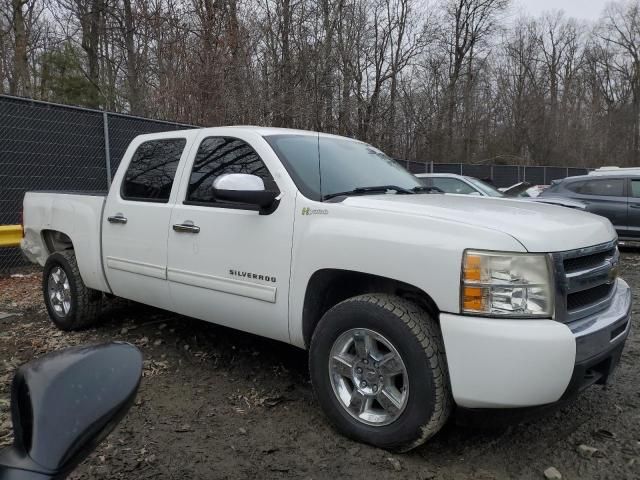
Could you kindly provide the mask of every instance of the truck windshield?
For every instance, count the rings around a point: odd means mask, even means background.
[[[392,185],[405,190],[418,191],[422,186],[418,179],[381,151],[363,142],[342,138],[312,135],[286,134],[265,136],[265,138],[277,154],[300,191],[308,198],[319,201],[337,193],[357,190],[361,193],[380,193],[379,189],[366,190],[369,187],[375,187],[383,185]]]

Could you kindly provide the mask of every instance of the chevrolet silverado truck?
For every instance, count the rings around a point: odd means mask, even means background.
[[[617,276],[619,259],[616,232],[606,218],[561,207],[507,199],[444,195],[426,186],[380,150],[354,139],[303,131],[255,127],[221,127],[167,132],[136,137],[128,148],[107,193],[30,192],[25,195],[22,249],[29,259],[43,266],[42,294],[51,320],[62,330],[80,329],[97,321],[104,298],[116,296],[285,342],[309,350],[310,377],[320,405],[337,430],[352,438],[390,450],[405,451],[427,440],[443,426],[454,410],[461,414],[531,411],[561,404],[588,386],[609,381],[630,330],[631,298],[629,285]]]

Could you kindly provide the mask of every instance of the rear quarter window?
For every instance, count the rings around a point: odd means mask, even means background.
[[[580,193],[580,190],[582,186],[583,186],[585,182],[581,181],[579,182],[572,182],[565,185],[565,189],[575,193]],[[547,191],[551,193],[556,191],[559,190],[560,184],[556,184],[558,185],[552,185]]]

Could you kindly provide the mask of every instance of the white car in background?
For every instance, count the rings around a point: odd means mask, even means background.
[[[588,175],[596,176],[619,175],[640,175],[640,168],[636,167],[624,167],[610,166],[606,166],[595,169],[589,172]]]
[[[574,200],[558,197],[538,197],[540,192],[536,191],[537,195],[521,196],[517,194],[510,195],[506,192],[501,191],[492,185],[482,180],[473,177],[454,174],[442,173],[424,173],[415,175],[425,186],[434,187],[447,194],[469,195],[487,197],[513,199],[538,202],[562,206],[577,209],[583,210],[587,207],[584,203]],[[537,189],[539,187],[536,186],[526,189],[526,191]],[[506,190],[510,190],[522,184],[517,184]]]
[[[498,189],[507,196],[511,197],[534,198],[538,197],[539,195],[549,187],[549,185],[533,185],[527,182],[519,182],[509,187],[500,188]]]

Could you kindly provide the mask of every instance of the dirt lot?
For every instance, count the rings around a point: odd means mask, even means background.
[[[0,312],[18,314],[0,320],[0,444],[10,443],[8,385],[14,368],[32,357],[66,346],[114,339],[130,341],[142,348],[145,356],[145,375],[137,402],[120,426],[76,472],[73,479],[100,478],[231,478],[273,478],[462,479],[544,478],[544,470],[553,465],[567,479],[590,478],[607,479],[640,478],[640,336],[637,332],[640,318],[634,309],[634,327],[612,387],[593,387],[567,408],[538,421],[505,428],[482,430],[461,427],[451,424],[427,444],[405,455],[396,455],[348,440],[335,433],[326,423],[311,393],[305,352],[286,345],[160,311],[124,304],[111,310],[99,328],[72,334],[59,332],[49,323],[40,298],[39,273],[0,278]],[[622,274],[635,289],[635,303],[640,306],[640,252],[623,252]],[[599,449],[591,458],[580,453],[580,444]]]

